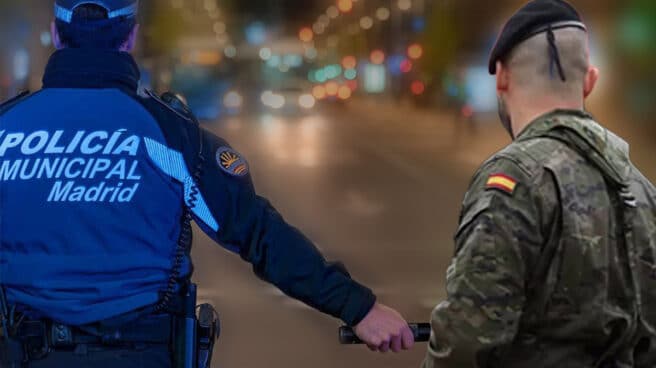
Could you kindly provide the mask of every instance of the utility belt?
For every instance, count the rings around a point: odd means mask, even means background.
[[[186,296],[180,298],[181,313],[169,313],[153,314],[146,310],[135,312],[130,322],[110,327],[117,321],[104,322],[82,326],[68,326],[48,320],[19,320],[11,326],[7,326],[0,334],[0,367],[19,368],[31,361],[47,359],[49,353],[64,351],[82,355],[90,351],[129,349],[138,350],[149,345],[168,345],[172,353],[173,368],[209,368],[214,345],[220,333],[220,326],[218,315],[210,304],[196,305],[195,285],[190,285]],[[178,305],[178,300],[173,304]]]

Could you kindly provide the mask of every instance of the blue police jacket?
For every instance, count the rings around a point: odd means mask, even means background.
[[[8,103],[0,107],[0,283],[4,287],[9,303],[46,318],[70,325],[81,325],[107,319],[157,303],[171,274],[184,206],[189,206],[199,227],[218,243],[250,262],[257,276],[275,285],[288,295],[353,326],[364,318],[376,300],[370,290],[354,281],[339,263],[328,263],[308,239],[284,220],[268,201],[256,194],[250,176],[247,161],[223,140],[205,131],[185,115],[178,113],[153,95],[143,96],[138,93],[139,70],[130,54],[110,51],[65,49],[54,53],[48,64],[40,91]],[[192,270],[191,259],[185,257],[181,277],[190,278]],[[192,173],[200,162],[202,175],[195,181]]]

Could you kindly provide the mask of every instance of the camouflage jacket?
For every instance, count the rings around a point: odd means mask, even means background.
[[[424,368],[444,367],[563,368],[601,367],[605,368],[656,367],[656,188],[630,163],[627,143],[595,122],[589,115],[579,111],[556,111],[532,122],[513,143],[487,161],[478,171],[465,198],[459,227],[455,236],[456,254],[447,272],[447,300],[438,305],[432,315],[433,334]]]

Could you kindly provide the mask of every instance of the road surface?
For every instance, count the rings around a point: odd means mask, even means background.
[[[262,115],[233,118],[211,124],[209,128],[226,139],[249,160],[255,183],[260,194],[270,199],[287,220],[308,235],[329,258],[342,260],[355,278],[372,288],[382,302],[397,308],[409,321],[428,321],[432,309],[445,295],[445,272],[453,252],[452,238],[466,187],[477,166],[497,149],[508,143],[508,139],[493,117],[478,122],[456,121],[453,114],[422,114],[389,106],[360,104],[328,108],[307,116],[285,117]],[[339,346],[335,337],[339,322],[286,297],[272,287],[256,278],[240,258],[223,250],[197,231],[194,254],[201,301],[210,301],[221,310],[223,333],[215,355],[215,366],[225,368],[269,367],[274,368],[306,367],[321,368],[377,367],[382,368],[418,367],[425,354],[426,344],[418,344],[413,351],[398,355],[373,353],[361,346]],[[644,153],[640,163],[649,163]],[[653,170],[645,173],[654,178]]]

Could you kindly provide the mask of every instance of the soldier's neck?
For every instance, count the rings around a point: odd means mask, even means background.
[[[549,113],[559,109],[568,110],[583,110],[584,108],[582,100],[578,101],[569,101],[543,98],[541,101],[526,102],[522,104],[518,104],[519,107],[511,112],[512,123],[514,135],[518,136],[527,126],[538,118]]]

